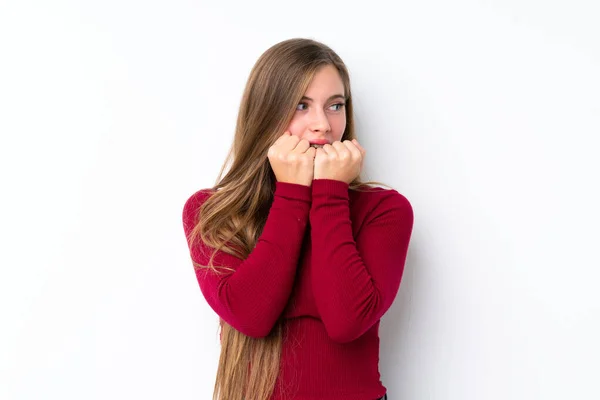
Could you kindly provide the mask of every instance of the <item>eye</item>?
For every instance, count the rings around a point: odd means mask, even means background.
[[[330,108],[333,107],[338,107],[336,108],[335,108],[331,111],[339,111],[346,105],[343,103],[337,103],[330,106]]]
[[[305,110],[307,106],[307,104],[305,103],[299,103],[296,109],[297,110]],[[304,105],[304,109],[303,107]]]

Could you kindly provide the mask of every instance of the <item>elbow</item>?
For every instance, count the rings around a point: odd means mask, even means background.
[[[349,343],[359,338],[364,332],[361,331],[359,324],[356,322],[351,324],[337,324],[333,326],[326,326],[326,330],[328,335],[331,340],[335,342],[340,344],[344,344]]]
[[[369,311],[346,314],[339,310],[333,313],[329,314],[329,318],[322,318],[327,334],[332,341],[342,344],[348,343],[357,340],[373,327],[380,319],[383,313],[372,307]]]
[[[373,327],[380,319],[390,306],[382,303],[381,296],[377,295],[370,298],[369,302],[363,302],[364,307],[351,307],[354,312],[346,312],[341,308],[327,310],[327,313],[322,313],[322,319],[329,338],[333,341],[342,344],[348,343],[358,339]]]
[[[257,339],[268,337],[273,329],[275,322],[253,319],[246,320],[242,320],[239,318],[224,318],[227,316],[221,316],[223,320],[236,330],[245,335]]]
[[[272,329],[272,326],[271,328],[267,328],[254,326],[247,326],[241,329],[244,329],[242,330],[238,330],[242,333],[247,336],[255,339],[259,339],[267,337],[271,333]]]
[[[236,330],[245,335],[254,338],[263,338],[269,335],[278,321],[279,314],[274,310],[267,310],[263,307],[253,305],[249,307],[247,302],[232,302],[227,299],[223,299],[205,294],[207,302],[214,312],[226,323]],[[260,313],[255,310],[262,310]]]

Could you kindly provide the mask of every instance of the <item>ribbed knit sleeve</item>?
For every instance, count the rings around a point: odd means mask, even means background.
[[[350,216],[348,184],[338,180],[319,179],[312,182],[312,203],[309,216],[312,244],[312,281],[316,304],[327,332],[332,340],[343,343],[357,339],[380,319],[391,305],[398,291],[403,271],[413,224],[413,212],[409,201],[394,189],[375,195],[377,200],[354,240]]]
[[[213,260],[214,265],[232,267],[234,272],[225,271],[219,274],[205,268],[196,271],[196,276],[201,290],[207,302],[220,317],[240,332],[252,337],[263,337],[268,335],[287,304],[292,290],[303,238],[307,227],[311,198],[311,188],[307,186],[282,182],[277,182],[272,203],[264,229],[253,250],[245,260],[241,259],[220,251]],[[195,225],[199,207],[208,195],[205,191],[199,191],[188,199],[183,210],[183,222],[186,239]],[[190,254],[193,260],[202,265],[208,265],[208,261],[213,250],[202,243],[189,243]]]

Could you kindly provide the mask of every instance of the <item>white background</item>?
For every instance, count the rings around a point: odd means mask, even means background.
[[[192,0],[0,1],[0,267],[0,399],[210,399],[218,355],[217,317],[204,301],[194,277],[181,224],[181,210],[186,199],[197,190],[213,184],[231,142],[239,102],[249,71],[260,54],[273,44],[292,37],[310,37],[330,45],[347,63],[353,82],[359,140],[367,150],[365,178],[387,182],[412,201],[415,224],[401,292],[382,321],[380,370],[391,400],[600,399],[600,345],[599,238],[600,214],[598,139],[600,132],[600,15],[595,1],[476,0],[393,2],[248,2],[212,4]]]

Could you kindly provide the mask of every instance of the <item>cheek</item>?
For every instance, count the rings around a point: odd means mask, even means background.
[[[305,130],[305,125],[302,121],[301,118],[299,118],[295,116],[289,124],[286,130],[290,132],[292,135],[301,136]]]
[[[341,115],[333,117],[330,121],[331,126],[333,134],[337,137],[334,139],[338,141],[341,140],[341,139],[346,127],[346,118],[345,114],[341,114]]]

